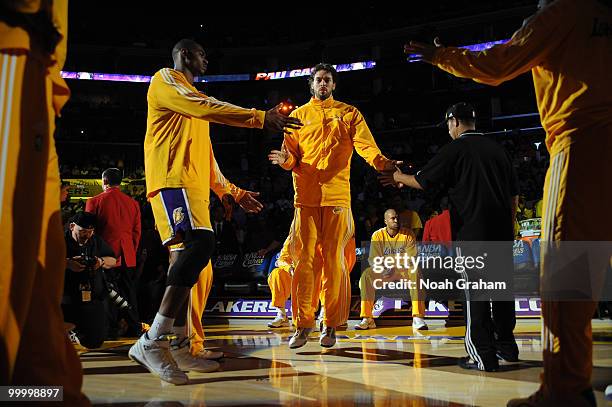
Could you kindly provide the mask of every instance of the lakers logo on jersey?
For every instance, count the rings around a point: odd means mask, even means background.
[[[336,215],[341,213],[343,209],[342,207],[337,206],[335,207],[334,207],[332,211],[334,215],[335,213]]]
[[[174,209],[173,214],[173,220],[175,225],[179,224],[184,221],[185,217],[184,210],[183,212],[183,207],[178,207]]]

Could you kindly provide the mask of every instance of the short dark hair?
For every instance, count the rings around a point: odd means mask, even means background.
[[[102,179],[107,181],[107,184],[113,186],[117,186],[121,184],[123,176],[123,174],[121,170],[117,168],[107,168],[102,174]]]
[[[331,73],[332,77],[334,83],[337,83],[338,74],[336,70],[333,66],[333,65],[326,63],[318,63],[312,70],[310,75],[308,79],[309,88],[312,88],[312,84],[314,80],[314,78],[317,72],[322,70]]]
[[[176,62],[178,54],[179,54],[181,49],[186,49],[191,50],[200,45],[195,41],[195,40],[187,38],[186,38],[179,40],[174,46],[172,50],[172,56],[174,61]]]

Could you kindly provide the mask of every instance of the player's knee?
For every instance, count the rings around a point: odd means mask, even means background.
[[[274,268],[270,273],[267,280],[269,285],[273,284],[278,275],[280,271],[280,269],[278,268]]]
[[[205,230],[193,230],[187,232],[183,241],[184,249],[174,263],[169,272],[167,283],[168,286],[173,286],[192,287],[197,281],[201,272],[208,263],[216,243],[212,232]]]

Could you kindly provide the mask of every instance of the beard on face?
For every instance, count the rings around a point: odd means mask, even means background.
[[[324,100],[328,98],[331,94],[331,93],[328,88],[324,93],[321,90],[317,91],[317,94],[320,99]]]

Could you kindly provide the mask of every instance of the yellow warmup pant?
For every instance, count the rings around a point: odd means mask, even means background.
[[[612,241],[612,213],[609,206],[612,201],[612,189],[609,184],[612,177],[612,161],[609,156],[612,149],[612,127],[588,131],[576,136],[576,142],[564,149],[552,153],[544,187],[542,233],[542,241]],[[592,343],[591,320],[598,302],[594,301],[542,301],[543,330],[542,335],[544,370],[541,377],[544,392],[558,397],[564,394],[576,394],[591,387],[592,359]],[[589,273],[591,280],[603,279],[606,270],[610,265],[610,257],[603,257],[594,265],[574,263],[576,280],[585,279],[585,273]],[[551,271],[547,269],[546,256],[542,252],[542,287]]]
[[[82,371],[78,357],[64,330],[63,316],[60,305],[63,289],[66,252],[61,220],[59,199],[60,185],[57,156],[53,136],[55,128],[55,114],[52,101],[53,85],[46,68],[40,60],[24,53],[16,54],[0,51],[0,211],[0,263],[2,267],[0,274],[0,384],[63,386],[64,404],[73,406],[90,405],[89,400],[81,393]]]
[[[320,245],[324,264],[321,282],[322,287],[323,303],[326,311],[324,321],[325,325],[335,327],[341,324],[350,311],[350,286],[349,271],[344,260],[344,251],[354,233],[354,224],[350,208],[334,207],[304,207],[295,209],[293,231],[295,238],[291,243],[293,247],[289,250],[295,262],[291,293],[292,301],[292,311],[294,323],[301,328],[308,328],[314,326],[315,310],[312,304],[315,291],[315,272],[314,265],[317,245]]]
[[[387,282],[398,281],[402,279],[409,279],[417,284],[418,277],[418,273],[402,272],[396,272],[384,278],[382,273],[375,273],[370,266],[362,272],[359,283],[361,298],[361,309],[360,316],[363,318],[373,318],[372,312],[376,298],[375,297],[376,290],[374,280],[379,279],[383,282]],[[419,289],[418,285],[414,290],[410,290],[410,294],[412,301],[412,317],[425,317],[425,295],[423,291]]]
[[[344,256],[345,266],[348,271],[349,275],[352,271],[356,262],[356,244],[354,234],[350,239],[344,250]],[[348,321],[350,313],[350,308],[352,296],[351,293],[350,275],[348,278],[348,282],[345,294],[348,305],[345,310],[344,319],[343,317],[342,324]]]
[[[202,320],[206,304],[212,287],[213,275],[212,263],[210,261],[202,271],[196,284],[191,290],[188,306],[188,335],[191,336],[190,345],[190,351],[194,355],[203,350],[204,334],[204,329],[202,324]],[[291,293],[291,275],[283,268],[275,268],[271,273],[268,279],[272,294],[272,305],[278,308],[284,308],[285,304]],[[316,300],[312,307],[317,308],[319,299],[321,283],[321,268],[322,258],[320,252],[315,263],[316,270],[320,270],[315,278],[315,288],[320,287],[312,297]],[[345,260],[351,269],[355,262],[355,244],[354,239],[351,239],[352,244],[347,245],[347,249]],[[352,246],[352,256],[350,250]]]
[[[285,267],[275,267],[268,276],[268,282],[271,292],[271,305],[277,308],[284,310],[285,308],[286,302],[289,298],[291,293],[291,283],[292,277]],[[318,296],[314,297],[318,299]]]
[[[188,307],[187,324],[188,336],[192,336],[190,340],[190,352],[195,355],[204,349],[204,329],[202,324],[202,320],[206,304],[212,287],[213,275],[212,263],[209,261],[206,267],[202,270],[196,283],[191,289],[188,301]]]
[[[277,308],[285,309],[286,302],[289,298],[291,294],[291,290],[292,278],[289,272],[284,267],[279,267],[272,270],[272,271],[268,277],[268,283],[270,287],[272,295],[271,305]],[[316,310],[320,299],[322,302],[321,289],[321,269],[319,266],[318,271],[315,276],[312,308]]]
[[[291,294],[292,277],[286,267],[278,267],[273,269],[268,278],[268,283],[271,290],[272,298],[271,302],[274,307],[284,309],[285,305]],[[323,299],[321,293],[321,278],[323,262],[322,255],[319,247],[314,262],[314,271],[315,275],[314,284],[314,292],[312,298],[313,301],[312,306],[316,311],[320,299],[323,303]]]
[[[291,294],[292,276],[286,267],[278,267],[273,269],[268,278],[268,283],[271,290],[271,303],[273,307],[284,309],[285,305]],[[312,307],[316,310],[320,301],[323,302],[321,291],[322,257],[321,251],[319,247],[314,262],[314,271],[315,275],[314,284],[314,290],[312,298],[313,302]]]
[[[280,308],[284,307],[291,294],[291,281],[292,277],[285,267],[274,268],[268,277],[268,282],[272,296],[271,304],[275,307]],[[320,248],[314,261],[314,269],[315,275],[313,301],[313,307],[315,311],[318,306],[318,300],[323,305],[324,298],[321,294],[321,285],[322,263],[322,254]],[[344,259],[346,266],[350,273],[356,261],[355,246],[355,239],[351,238],[344,251]],[[350,284],[347,294],[347,299],[350,303],[351,297]],[[343,323],[348,320],[349,314],[347,313]],[[347,310],[350,312],[350,308]]]

